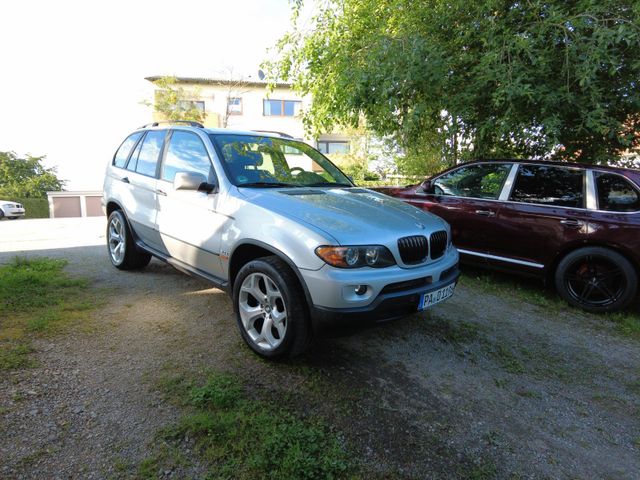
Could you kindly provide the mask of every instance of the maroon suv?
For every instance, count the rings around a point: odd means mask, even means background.
[[[628,306],[636,297],[640,259],[640,171],[629,169],[551,162],[507,160],[472,162],[453,167],[415,186],[379,189],[385,193],[401,198],[411,204],[441,216],[451,224],[454,242],[464,262],[535,275],[553,281],[560,295],[570,303],[590,311],[600,312],[617,310]]]

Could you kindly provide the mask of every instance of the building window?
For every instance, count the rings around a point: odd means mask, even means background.
[[[350,152],[350,143],[347,141],[317,141],[317,147],[320,152],[324,154],[335,154],[333,153],[342,154],[346,154]]]
[[[178,109],[182,111],[188,111],[195,108],[196,109],[201,112],[205,112],[205,102],[203,101],[179,101],[178,104]]]
[[[286,116],[291,117],[299,115],[301,110],[301,101],[293,100],[269,100],[265,99],[263,102],[263,116]]]
[[[242,98],[238,97],[229,97],[228,100],[227,110],[229,114],[236,115],[241,115],[242,113]]]

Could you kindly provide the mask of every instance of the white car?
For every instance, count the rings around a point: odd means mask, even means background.
[[[16,219],[25,215],[25,210],[23,205],[12,201],[0,200],[0,221],[5,217],[9,219]]]

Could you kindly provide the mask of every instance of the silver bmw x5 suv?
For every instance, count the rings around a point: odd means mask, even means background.
[[[341,327],[392,319],[425,309],[451,296],[458,277],[458,253],[451,243],[450,227],[442,219],[384,195],[358,187],[321,153],[303,142],[264,132],[206,129],[197,123],[155,124],[139,128],[124,140],[107,168],[104,186],[104,205],[108,216],[107,239],[109,257],[114,266],[123,270],[145,267],[153,256],[185,272],[205,279],[231,294],[238,326],[243,339],[258,354],[271,358],[302,353],[316,334]]]

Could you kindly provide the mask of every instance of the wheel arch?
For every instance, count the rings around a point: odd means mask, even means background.
[[[275,255],[286,263],[294,273],[304,293],[306,303],[308,309],[312,304],[311,297],[306,284],[296,264],[284,253],[273,246],[257,240],[247,240],[236,246],[231,254],[229,258],[229,287],[232,292],[236,277],[242,266],[251,261],[262,257]]]
[[[137,233],[133,227],[129,218],[124,208],[117,202],[113,200],[109,200],[106,205],[105,209],[106,209],[107,220],[113,211],[119,210],[122,214],[133,237],[136,244],[139,239]],[[136,248],[141,248],[137,245],[135,245]]]
[[[117,210],[121,210],[124,215],[124,210],[120,204],[115,201],[111,200],[107,202],[106,207],[106,213],[107,219],[113,211]],[[125,217],[126,219],[126,215],[125,213]]]

